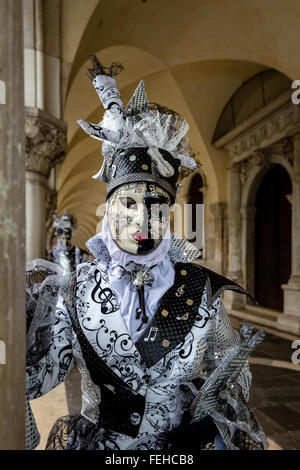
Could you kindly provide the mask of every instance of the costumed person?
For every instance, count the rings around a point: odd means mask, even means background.
[[[48,260],[60,265],[64,274],[70,273],[75,269],[77,265],[87,260],[87,252],[86,252],[78,247],[71,244],[72,232],[76,227],[77,220],[71,213],[69,216],[65,210],[60,219],[56,212],[53,216],[54,220],[55,235],[57,238],[56,246],[49,250],[48,255]]]
[[[75,216],[64,211],[63,215],[60,218],[55,212],[53,216],[54,220],[53,226],[54,233],[57,238],[56,246],[53,247],[48,253],[48,260],[58,264],[61,268],[64,275],[69,274],[76,269],[76,266],[88,260],[89,257],[87,252],[71,244],[72,234],[73,230],[77,228],[77,221]],[[80,400],[80,395],[74,390],[80,386],[81,378],[79,373],[75,368],[70,375],[69,374],[65,381],[66,396],[69,412],[73,412],[76,410],[80,410],[81,405]]]
[[[35,374],[38,378],[39,370],[39,361],[44,358],[49,351],[52,340],[52,327],[55,317],[55,312],[59,286],[63,276],[62,268],[58,265],[47,261],[43,259],[36,259],[26,264],[26,326],[27,336],[26,343],[27,355],[26,359],[27,367],[33,366],[36,372],[33,375],[33,369],[31,370],[30,385],[26,391],[25,414],[25,450],[33,450],[40,444],[40,436],[32,410],[29,401],[35,385]],[[41,379],[37,379],[39,384]]]
[[[103,120],[100,125],[79,121],[82,128],[91,136],[103,142],[102,149],[104,160],[101,170],[94,178],[107,183],[106,211],[101,232],[86,243],[96,259],[79,265],[74,273],[57,279],[58,291],[52,286],[52,304],[56,304],[48,319],[48,344],[38,345],[39,355],[30,357],[27,372],[27,387],[30,400],[43,395],[63,381],[76,363],[82,377],[82,406],[80,414],[61,417],[55,424],[48,438],[46,449],[155,450],[178,448],[217,449],[264,449],[267,445],[264,434],[247,404],[251,382],[251,375],[247,359],[256,344],[262,340],[263,331],[252,335],[252,326],[245,324],[239,333],[231,327],[221,296],[225,288],[251,296],[248,292],[234,282],[202,266],[193,263],[202,253],[191,244],[170,232],[169,211],[175,201],[181,169],[196,170],[196,163],[189,154],[186,136],[188,125],[176,112],[148,101],[142,80],[125,109],[114,77],[122,68],[117,62],[108,68],[103,67],[95,56],[91,56],[93,66],[88,73],[105,108]],[[41,291],[33,321],[45,316]],[[27,275],[39,277],[38,266]]]
[[[28,352],[27,359],[29,364],[31,361],[36,362],[36,355],[40,356],[40,349],[44,344],[49,345],[49,317],[47,316],[42,322],[40,317],[37,325],[33,319],[38,300],[39,294],[41,299],[48,295],[48,308],[55,308],[55,296],[49,296],[49,292],[55,292],[56,287],[51,284],[51,276],[56,275],[56,283],[58,279],[58,275],[62,276],[70,273],[75,270],[77,265],[87,260],[87,252],[71,244],[72,232],[76,227],[76,218],[72,215],[68,215],[65,210],[61,218],[56,214],[53,215],[54,220],[53,227],[57,242],[56,246],[49,250],[47,259],[59,266],[54,266],[41,259],[35,260],[27,264],[26,294],[27,326],[27,346]],[[39,445],[40,437],[29,401],[26,399],[26,411],[25,418],[26,426],[26,449],[30,450],[35,448]],[[76,372],[72,377],[65,380],[67,400],[69,409],[77,407],[76,399],[73,399],[72,392],[73,385],[78,385],[79,381]],[[38,277],[30,274],[39,272]],[[42,350],[44,355],[45,350],[43,346]]]

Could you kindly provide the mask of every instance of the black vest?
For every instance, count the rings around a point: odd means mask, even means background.
[[[165,293],[161,300],[160,305],[152,320],[135,344],[147,368],[151,367],[181,342],[192,328],[198,311],[204,289],[206,284],[208,291],[208,308],[221,293],[226,289],[234,290],[247,295],[255,302],[251,295],[244,289],[233,281],[218,274],[204,267],[189,263],[175,263],[175,278],[173,286]],[[114,372],[107,365],[98,355],[87,339],[82,330],[79,323],[76,310],[76,273],[69,277],[68,281],[62,286],[61,291],[67,306],[75,333],[81,347],[82,353],[93,383],[99,386],[101,393],[101,401],[99,405],[99,426],[120,433],[133,437],[137,436],[145,408],[145,397],[137,393],[133,393],[128,385]],[[155,330],[155,336],[151,335]]]

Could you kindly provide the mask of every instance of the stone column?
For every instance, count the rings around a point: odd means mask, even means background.
[[[230,165],[229,170],[229,194],[228,217],[229,250],[228,268],[227,277],[228,277],[239,284],[243,284],[242,267],[242,257],[241,240],[242,236],[241,231],[241,198],[242,188],[240,174],[240,163]],[[227,305],[230,308],[242,308],[244,304],[244,300],[242,296],[232,291],[227,291],[225,296]]]
[[[292,202],[292,223],[291,268],[291,276],[287,284],[283,284],[282,287],[284,291],[284,314],[279,316],[278,321],[281,327],[287,331],[292,331],[296,334],[300,334],[300,135],[299,133],[294,136],[294,147],[293,172],[292,183],[293,187]]]
[[[46,236],[46,224],[45,205],[47,190],[47,181],[46,177],[33,171],[26,171],[26,254],[27,262],[36,258],[45,258]]]
[[[24,68],[25,88],[26,92],[25,97],[25,107],[34,107],[45,110],[51,115],[59,119],[62,117],[61,98],[61,36],[60,32],[61,12],[61,0],[22,0],[24,19]]]
[[[293,183],[292,206],[292,267],[291,280],[295,283],[299,285],[300,283],[300,134],[294,135],[294,166]],[[300,301],[298,304],[300,308]],[[298,311],[298,312],[300,316],[300,311]]]
[[[214,242],[214,250],[215,270],[221,274],[225,274],[226,268],[226,240],[225,219],[226,213],[227,203],[223,202],[212,204],[210,206],[210,210],[214,218],[214,235],[215,233]]]
[[[242,221],[242,263],[243,279],[245,279],[245,286],[248,291],[254,296],[255,284],[255,226],[256,206],[246,206],[241,209]],[[249,302],[252,304],[251,299]],[[245,299],[247,302],[248,298]]]
[[[23,69],[22,0],[0,0],[0,7],[0,79],[5,85],[6,94],[5,101],[0,103],[0,276],[1,280],[0,287],[1,306],[0,319],[0,425],[0,450],[19,450],[24,449],[25,419],[25,294],[24,283],[25,249],[25,216],[24,159],[24,80]]]
[[[37,258],[44,258],[46,250],[46,200],[49,191],[47,182],[52,167],[63,160],[66,146],[66,126],[63,122],[36,108],[26,108],[25,128],[26,138],[26,255],[27,261]]]

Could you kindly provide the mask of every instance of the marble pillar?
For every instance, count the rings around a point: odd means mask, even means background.
[[[291,280],[296,284],[300,285],[300,134],[294,135],[294,163],[293,180],[292,209],[293,207],[292,214],[292,267]],[[300,316],[300,312],[298,309],[298,313]],[[300,301],[299,304],[300,307]]]
[[[219,273],[224,275],[226,271],[226,231],[225,222],[227,203],[221,202],[210,205],[210,210],[214,218],[214,269]]]
[[[255,285],[255,228],[256,206],[246,206],[241,209],[242,221],[242,264],[243,278],[246,282],[245,287],[254,297]],[[252,303],[252,301],[246,298],[246,302]]]
[[[46,240],[46,200],[48,188],[47,187],[47,180],[45,176],[33,171],[26,171],[26,253],[27,261],[30,261],[36,258],[45,258]]]
[[[61,37],[60,30],[61,14],[60,10],[61,6],[61,0],[22,0],[24,20],[24,72],[25,88],[26,92],[25,97],[25,106],[42,109],[59,119],[62,117],[61,96]]]
[[[25,266],[25,233],[24,140],[24,96],[22,0],[0,0],[0,79],[5,85],[5,102],[0,102],[0,276],[1,280],[0,287],[1,306],[0,323],[0,440],[0,450],[24,450],[25,428],[25,292],[24,286]]]
[[[287,284],[283,284],[282,287],[284,291],[284,313],[277,319],[282,329],[298,334],[300,333],[300,135],[299,133],[294,136],[294,150],[293,169],[292,184],[293,188],[292,199],[292,222],[291,267],[291,275]]]
[[[27,261],[37,258],[44,258],[46,253],[46,199],[51,188],[48,188],[48,179],[50,175],[51,168],[63,160],[66,146],[66,127],[65,123],[55,118],[44,111],[34,108],[26,108],[25,124],[26,144],[26,257]]]
[[[242,264],[242,256],[241,231],[242,227],[241,218],[241,201],[242,187],[240,173],[240,163],[230,165],[229,170],[229,188],[228,221],[229,252],[228,257],[228,266],[227,277],[231,279],[239,284],[243,285]],[[227,291],[225,296],[226,302],[225,301],[227,307],[236,309],[243,308],[244,304],[244,300],[243,296],[233,291]]]

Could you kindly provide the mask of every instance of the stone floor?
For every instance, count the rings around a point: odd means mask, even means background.
[[[251,363],[252,383],[249,406],[255,413],[258,420],[269,439],[275,442],[281,449],[288,450],[300,450],[300,366],[294,366],[294,371],[287,367],[293,367],[291,357],[294,350],[291,348],[292,340],[285,339],[271,334],[267,334],[263,342],[257,346],[252,355],[253,363],[256,358],[265,359],[266,363],[280,361],[286,367],[276,367],[268,365],[259,365]],[[238,326],[232,318],[232,324],[236,329]]]
[[[253,352],[251,360],[251,370],[253,378],[249,406],[254,412],[268,438],[271,450],[300,450],[300,366],[293,366],[291,360],[292,349],[290,340],[275,336],[271,334],[267,334],[263,342]],[[75,411],[80,401],[80,391],[78,379],[74,372],[70,377],[66,388],[63,383],[47,395],[31,402],[41,436],[41,443],[38,449],[44,449],[47,436],[56,419],[60,416],[68,414],[68,403],[71,411]],[[280,361],[281,368],[269,365],[273,360]],[[233,327],[239,329],[238,320],[232,319]],[[72,381],[76,384],[72,391]],[[260,364],[255,363],[257,360]]]

